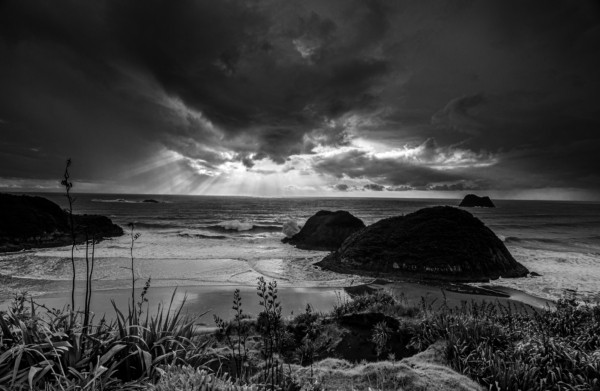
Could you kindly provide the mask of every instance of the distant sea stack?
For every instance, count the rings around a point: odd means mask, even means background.
[[[334,212],[321,210],[309,219],[299,232],[290,238],[284,238],[282,242],[291,244],[301,249],[312,250],[332,251],[337,250],[350,235],[366,227],[362,221],[346,211],[338,211]]]
[[[484,207],[495,208],[494,204],[489,197],[485,196],[486,197],[480,197],[476,195],[472,194],[467,194],[458,206],[463,207]]]
[[[500,277],[522,277],[528,275],[528,270],[514,259],[501,240],[478,219],[466,211],[453,207],[442,206],[422,209],[407,215],[384,219],[352,235],[344,242],[339,250],[327,256],[317,265],[334,271],[404,277],[434,279],[452,281],[486,281]]]
[[[45,198],[36,196],[0,194],[0,252],[19,251],[23,249],[64,246],[72,243],[68,213],[64,211],[56,204]],[[107,217],[96,215],[77,215],[73,214],[76,238],[76,243],[81,243],[85,241],[85,226],[90,234],[94,233],[97,239],[120,236],[124,234],[122,228],[115,224]]]

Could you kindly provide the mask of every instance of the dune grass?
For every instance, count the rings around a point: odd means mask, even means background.
[[[600,390],[600,307],[580,304],[573,299],[563,298],[557,302],[555,309],[546,308],[538,312],[523,306],[503,305],[496,303],[463,303],[462,307],[451,309],[445,307],[440,310],[425,312],[414,329],[413,345],[421,349],[436,341],[446,340],[445,357],[449,365],[457,371],[474,379],[490,390]]]

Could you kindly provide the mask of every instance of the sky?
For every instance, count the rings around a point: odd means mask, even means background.
[[[600,201],[600,3],[591,1],[517,0],[388,1],[378,0],[53,0],[0,0],[0,191],[59,191],[66,158],[72,158],[71,175],[75,191],[120,193],[277,196],[419,197],[456,198],[472,193],[502,198]]]

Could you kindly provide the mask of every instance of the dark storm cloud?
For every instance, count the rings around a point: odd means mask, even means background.
[[[391,187],[391,186],[386,188],[387,191],[409,191],[413,190],[413,188],[409,186],[401,186]]]
[[[431,186],[428,190],[437,191],[465,191],[463,190],[470,191],[483,190],[488,189],[484,186],[474,186],[466,185],[462,183],[454,183],[456,184],[452,184],[448,185],[449,184]]]
[[[297,14],[275,15],[280,5],[266,2],[222,1],[183,1],[126,1],[73,2],[7,1],[2,3],[1,33],[4,38],[3,56],[15,58],[6,64],[3,76],[8,77],[24,62],[28,62],[31,74],[39,72],[33,58],[24,58],[28,55],[42,58],[50,55],[63,67],[73,72],[80,82],[122,99],[125,92],[131,94],[125,103],[134,110],[145,106],[162,105],[152,96],[144,96],[145,91],[123,91],[132,78],[156,84],[154,88],[180,100],[188,107],[198,111],[223,132],[218,140],[204,135],[201,124],[174,124],[163,118],[151,118],[157,109],[165,115],[166,109],[146,107],[150,114],[148,119],[135,118],[136,122],[155,121],[142,131],[148,139],[157,140],[186,156],[220,164],[218,147],[225,145],[241,152],[247,166],[252,155],[255,159],[268,157],[281,164],[288,155],[304,151],[305,135],[321,128],[323,123],[354,110],[371,110],[377,99],[369,90],[390,70],[386,61],[354,49],[378,44],[359,35],[335,46],[335,56],[320,56],[318,67],[306,59],[288,36],[297,35],[297,40],[310,39],[323,41],[313,44],[314,48],[334,44],[335,23],[312,12]],[[368,30],[370,35],[378,36],[380,27],[369,24],[381,22],[380,9],[372,3],[358,3],[365,10],[350,18],[350,24]],[[72,91],[72,97],[64,96],[65,101],[79,99],[80,91]],[[329,137],[321,137],[311,145],[329,142]],[[25,113],[13,113],[13,118],[24,121]],[[253,140],[240,145],[238,137]],[[130,120],[120,113],[122,122]],[[3,106],[2,115],[10,114]],[[154,126],[162,129],[154,134]],[[32,128],[41,125],[29,123]]]
[[[468,133],[477,136],[481,134],[480,132],[481,126],[479,122],[470,115],[469,109],[475,108],[480,105],[485,103],[484,97],[480,94],[470,96],[465,96],[451,100],[445,107],[434,115],[431,120],[433,125],[439,126],[462,132]]]
[[[357,138],[396,149],[421,145],[416,161],[397,155],[378,155],[357,149],[312,160],[312,171],[337,178],[360,178],[394,188],[458,189],[459,184],[502,189],[516,188],[575,187],[597,191],[599,181],[594,167],[599,166],[600,90],[600,13],[597,3],[589,1],[375,1],[167,0],[133,1],[99,0],[95,2],[6,0],[0,6],[0,177],[45,179],[55,176],[66,156],[73,156],[87,179],[106,181],[167,149],[193,161],[189,166],[215,171],[221,163],[236,161],[251,169],[263,157],[283,165],[292,154],[314,154],[318,146],[349,147]]]
[[[369,179],[376,180],[379,184],[368,184],[363,187],[370,190],[383,190],[382,184],[397,187],[407,186],[413,188],[426,189],[440,182],[454,182],[467,179],[473,181],[482,181],[482,171],[495,164],[496,157],[488,152],[483,150],[476,153],[469,150],[462,149],[458,146],[450,147],[439,147],[434,139],[428,139],[420,145],[415,145],[410,148],[395,150],[380,154],[376,154],[357,149],[352,149],[332,155],[313,159],[312,167],[318,173],[331,175],[340,178],[347,177],[355,179]]]
[[[402,185],[407,184],[413,187],[423,187],[435,182],[461,179],[461,177],[452,171],[451,172],[438,170],[413,164],[395,159],[380,159],[369,155],[362,151],[353,150],[349,152],[341,153],[333,157],[316,162],[313,166],[314,170],[319,173],[332,175],[342,179],[345,175],[350,178],[379,180],[386,184],[393,185]]]
[[[384,186],[377,184],[368,184],[363,186],[364,190],[379,191],[381,191],[385,190],[385,186]]]

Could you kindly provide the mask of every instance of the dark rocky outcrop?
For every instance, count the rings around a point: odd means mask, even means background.
[[[495,206],[489,197],[486,196],[482,197],[472,194],[467,194],[458,206],[463,207],[485,207],[494,208]]]
[[[338,211],[334,212],[328,211],[320,211],[310,218],[299,232],[290,238],[284,238],[282,242],[291,244],[301,249],[331,251],[337,250],[340,246],[349,236],[365,227],[364,223],[360,220],[346,211]]]
[[[23,249],[63,246],[72,243],[68,214],[56,204],[44,197],[22,195],[0,194],[0,252],[19,251]],[[123,234],[122,228],[115,224],[107,217],[96,215],[73,215],[77,243],[85,242],[85,228],[90,234],[94,233],[96,238],[100,239],[119,236]]]
[[[159,203],[161,202],[153,199],[145,199],[147,200],[143,200],[142,203]]]
[[[486,281],[500,277],[521,277],[527,275],[528,270],[514,259],[501,240],[478,219],[466,211],[453,207],[441,206],[422,209],[408,215],[394,217],[382,220],[350,236],[342,245],[339,250],[327,256],[316,265],[335,271],[394,277],[422,278],[455,281]]]

